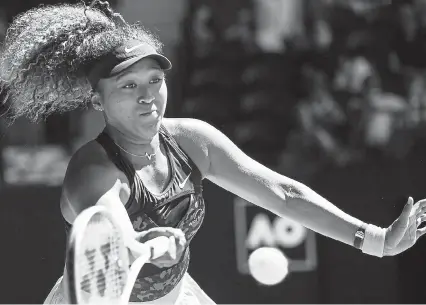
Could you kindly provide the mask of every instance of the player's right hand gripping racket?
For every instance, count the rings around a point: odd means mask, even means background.
[[[138,251],[140,254],[130,266],[128,249],[135,245],[135,240],[125,234],[108,209],[102,206],[93,206],[81,212],[75,220],[72,228],[68,244],[66,265],[67,269],[68,291],[70,302],[74,304],[127,304],[136,279],[143,265],[151,260],[159,257],[166,253],[169,247],[169,239],[165,237],[158,237],[145,243],[147,251]]]

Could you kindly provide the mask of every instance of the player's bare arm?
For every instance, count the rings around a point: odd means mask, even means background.
[[[360,220],[346,213],[307,186],[283,175],[277,173],[257,162],[248,156],[242,151],[227,137],[221,132],[209,124],[199,120],[189,119],[182,119],[170,124],[181,144],[188,152],[194,160],[198,160],[199,165],[205,177],[216,184],[250,202],[274,213],[279,216],[289,217],[299,222],[306,227],[321,234],[350,245],[354,245],[354,236],[359,228],[366,225]],[[426,212],[426,200],[419,201],[415,205],[410,197],[401,215],[386,231],[386,238],[383,255],[394,255],[412,246],[419,237],[425,233],[426,229],[417,229],[418,219],[422,218]]]

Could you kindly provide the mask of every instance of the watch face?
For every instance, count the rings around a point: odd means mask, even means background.
[[[355,237],[364,238],[365,234],[364,231],[359,231],[361,230],[357,231],[355,235],[357,236]]]
[[[359,229],[355,234],[354,247],[357,247],[355,248],[360,249],[365,236],[365,233],[363,229]]]

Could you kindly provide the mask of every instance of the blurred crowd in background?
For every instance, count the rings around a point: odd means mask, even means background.
[[[425,52],[426,0],[351,0],[308,0],[234,1],[225,6],[214,0],[193,1],[184,44],[187,61],[187,77],[183,78],[184,94],[180,115],[197,117],[214,123],[252,156],[286,174],[304,181],[326,166],[341,166],[378,158],[404,158],[413,146],[424,134],[426,114],[425,91]]]

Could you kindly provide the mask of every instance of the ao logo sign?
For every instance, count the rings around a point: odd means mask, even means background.
[[[238,270],[244,274],[248,274],[248,267],[247,262],[249,254],[257,248],[265,246],[276,247],[280,249],[289,260],[289,272],[301,272],[310,271],[315,269],[317,260],[316,253],[315,233],[307,229],[298,223],[290,219],[279,217],[240,198],[236,197],[234,201],[234,211],[237,263]]]
[[[271,221],[269,217],[266,213],[261,212],[255,216],[254,216],[249,229],[246,241],[246,245],[249,249],[253,250],[262,246],[268,246],[275,247],[277,246],[285,248],[294,248],[300,245],[305,241],[307,233],[307,229],[291,219],[286,218],[276,217]]]

